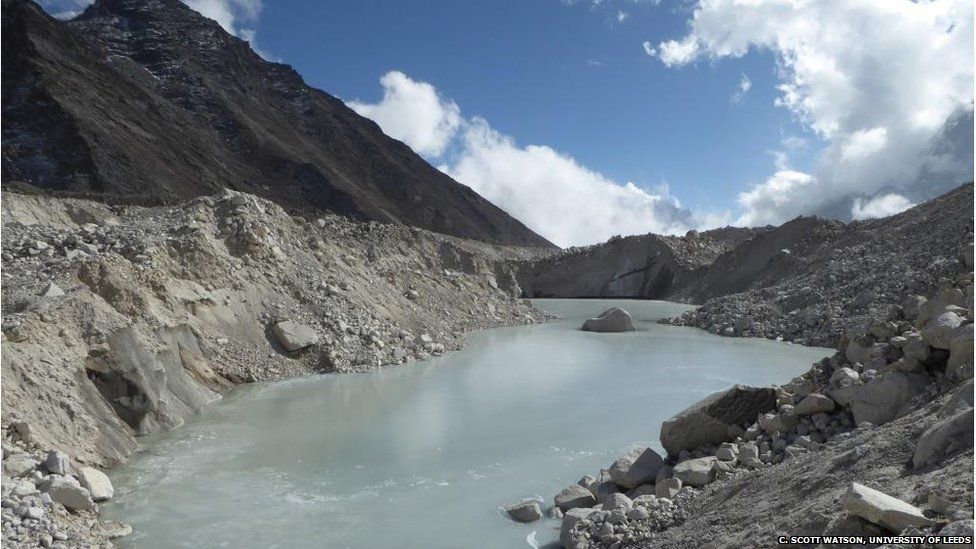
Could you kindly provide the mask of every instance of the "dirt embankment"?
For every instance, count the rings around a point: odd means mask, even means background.
[[[223,195],[192,200],[177,207],[113,207],[82,200],[3,194],[3,345],[2,378],[4,457],[24,467],[4,468],[4,533],[11,546],[98,544],[105,539],[89,506],[94,489],[78,494],[82,467],[119,464],[136,449],[136,436],[176,427],[235,384],[328,372],[347,372],[420,360],[461,347],[466,330],[538,322],[546,316],[525,304],[507,260],[535,252],[525,249],[496,247],[396,225],[354,222],[338,217],[304,219],[287,215],[280,207],[251,195],[229,192]],[[42,463],[51,449],[65,453],[66,469]],[[52,478],[73,486],[51,488]]]

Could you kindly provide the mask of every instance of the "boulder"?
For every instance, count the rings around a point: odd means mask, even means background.
[[[506,513],[515,521],[524,523],[536,521],[542,518],[541,508],[539,502],[535,500],[525,500],[505,508]]]
[[[30,455],[25,453],[16,453],[8,456],[3,460],[2,469],[4,474],[16,478],[27,474],[35,470],[38,464],[37,460]]]
[[[319,338],[317,333],[309,326],[290,320],[285,320],[274,324],[273,331],[280,344],[289,352],[294,352],[305,348],[318,342]]]
[[[812,415],[818,413],[828,413],[833,411],[836,407],[836,403],[828,396],[818,393],[811,393],[802,399],[794,408],[793,413],[797,415]]]
[[[672,477],[673,478],[662,479],[655,484],[655,491],[654,495],[658,498],[662,498],[673,499],[677,493],[682,489],[682,482],[680,479]]]
[[[726,442],[721,444],[719,448],[716,450],[715,455],[719,460],[724,461],[732,462],[736,460],[738,456],[738,447],[731,443]]]
[[[843,504],[846,510],[855,515],[894,532],[900,532],[908,527],[922,528],[934,524],[932,520],[924,516],[919,508],[879,491],[867,487],[854,482],[844,497]]]
[[[562,521],[559,540],[565,549],[580,549],[587,546],[585,543],[579,544],[577,539],[572,534],[574,528],[576,524],[596,511],[588,508],[573,508],[564,514]]]
[[[935,348],[949,350],[955,330],[963,324],[964,318],[954,311],[948,311],[930,319],[921,330],[921,334],[924,340],[930,345]]]
[[[970,407],[959,412],[932,425],[925,430],[919,440],[912,458],[912,464],[916,469],[943,458],[950,449],[960,450],[974,447],[974,410]]]
[[[96,502],[107,500],[112,498],[114,494],[114,489],[108,476],[102,472],[94,468],[86,466],[79,468],[78,475],[82,486],[88,490],[92,499]]]
[[[588,489],[576,484],[566,488],[556,495],[554,499],[555,505],[565,512],[580,507],[591,507],[597,504],[596,499],[593,494]]]
[[[704,458],[691,459],[681,462],[674,466],[674,475],[681,481],[682,485],[686,485],[701,488],[714,480],[714,475],[713,464],[718,460],[713,456],[702,457]]]
[[[618,307],[613,307],[601,313],[599,316],[586,320],[580,328],[585,331],[600,332],[621,332],[636,331],[633,324],[631,316],[626,310]]]
[[[633,504],[631,498],[624,494],[620,493],[613,493],[603,503],[603,510],[611,510],[621,509],[626,510],[631,508]]]
[[[68,475],[71,469],[69,457],[63,452],[56,450],[51,450],[45,458],[44,465],[48,472],[58,475]]]
[[[920,326],[925,325],[929,320],[942,314],[950,307],[967,307],[969,304],[963,291],[956,288],[950,288],[938,292],[918,307],[918,314],[916,318],[916,324]]]
[[[876,378],[863,386],[852,396],[850,404],[855,423],[859,424],[866,421],[876,425],[881,425],[899,417],[907,411],[909,403],[913,398],[924,392],[929,380],[928,376],[924,374],[893,372]]]
[[[952,522],[948,524],[939,531],[939,535],[945,538],[960,538],[959,542],[951,542],[941,543],[934,545],[938,549],[955,549],[960,547],[965,543],[962,538],[974,539],[974,519],[967,519]],[[972,246],[969,247],[969,265],[972,266]],[[972,544],[968,544],[967,547]]]
[[[946,375],[950,377],[961,377],[965,378],[970,377],[965,374],[967,365],[970,366],[969,371],[971,372],[974,361],[974,324],[969,324],[960,326],[954,330],[950,339],[949,349],[950,353],[946,368]]]
[[[52,501],[60,503],[70,510],[94,510],[97,508],[88,490],[77,483],[72,477],[53,476],[46,480],[41,484],[40,488],[42,492],[48,494]]]
[[[692,450],[702,446],[717,444],[727,441],[730,426],[738,424],[752,423],[758,415],[774,409],[776,404],[776,394],[773,388],[759,388],[737,385],[725,390],[714,394],[694,404],[666,421],[662,424],[660,438],[663,446],[670,456],[676,456],[683,450]]]
[[[611,480],[617,485],[625,489],[633,489],[642,484],[653,482],[664,461],[660,455],[649,447],[637,447],[613,462],[608,471]]]

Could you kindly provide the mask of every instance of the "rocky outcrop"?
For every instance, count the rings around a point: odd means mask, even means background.
[[[581,328],[583,331],[600,332],[629,332],[636,331],[630,314],[624,309],[617,307],[612,307],[596,317],[588,319],[584,322]]]

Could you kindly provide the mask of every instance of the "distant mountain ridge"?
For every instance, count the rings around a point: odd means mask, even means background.
[[[2,168],[5,189],[22,182],[32,189],[119,198],[130,202],[165,203],[215,192],[224,187],[256,194],[277,202],[296,213],[329,211],[355,218],[399,223],[497,244],[548,247],[552,244],[465,186],[430,165],[402,143],[385,135],[375,123],[356,114],[338,99],[308,86],[290,66],[264,61],[246,43],[176,0],[98,0],[71,22],[57,21],[29,0],[3,0],[3,135]]]

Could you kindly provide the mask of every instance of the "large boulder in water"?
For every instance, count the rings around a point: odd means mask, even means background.
[[[585,331],[600,332],[619,332],[636,331],[633,324],[631,316],[626,310],[618,307],[612,307],[596,317],[588,319],[584,322],[581,329]]]
[[[676,456],[683,450],[692,450],[702,446],[717,444],[729,440],[730,436],[729,430],[731,426],[754,422],[758,415],[774,410],[776,406],[776,394],[773,388],[758,388],[741,385],[736,385],[728,389],[714,394],[698,402],[664,422],[661,427],[660,437],[662,445],[671,456]]]

